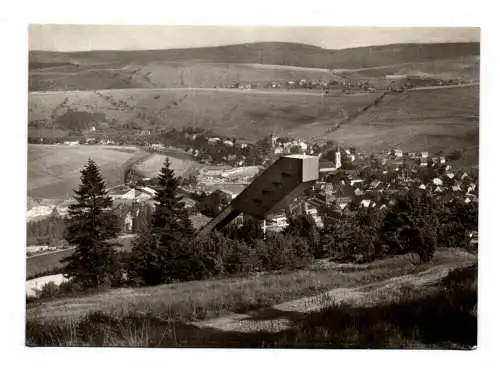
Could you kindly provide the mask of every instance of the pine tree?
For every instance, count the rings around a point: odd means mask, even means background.
[[[158,185],[157,192],[154,198],[155,208],[151,220],[151,229],[140,234],[134,246],[134,261],[138,263],[137,272],[138,276],[142,277],[142,282],[148,285],[154,285],[174,279],[185,279],[189,278],[190,258],[186,243],[194,236],[194,231],[186,210],[179,194],[179,180],[175,177],[174,172],[170,167],[170,163],[167,157],[157,180]]]
[[[78,190],[74,190],[74,200],[77,202],[69,206],[69,214],[66,222],[65,239],[71,244],[76,246],[75,252],[70,256],[62,260],[65,265],[63,272],[65,276],[71,278],[86,288],[99,287],[110,283],[117,271],[117,260],[113,246],[107,240],[117,236],[119,229],[116,216],[111,212],[112,200],[107,194],[99,169],[93,160],[89,159],[88,163],[81,172],[81,183]]]

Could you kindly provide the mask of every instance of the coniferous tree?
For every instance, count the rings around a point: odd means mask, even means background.
[[[108,195],[98,167],[90,158],[88,162],[81,172],[81,183],[78,190],[74,190],[74,200],[77,202],[69,206],[69,214],[66,222],[65,239],[71,244],[76,246],[75,252],[70,256],[61,260],[65,265],[63,272],[65,276],[71,278],[86,288],[97,287],[109,284],[117,272],[117,260],[113,246],[108,240],[117,236],[119,229],[116,216],[111,212],[112,200]]]
[[[187,244],[193,236],[194,232],[190,219],[179,194],[179,180],[175,177],[174,172],[170,167],[170,163],[167,157],[157,180],[157,192],[154,198],[155,206],[151,220],[151,229],[142,232],[134,245],[134,256],[138,266],[137,274],[145,285],[156,285],[174,279],[184,280],[189,278],[190,259]]]

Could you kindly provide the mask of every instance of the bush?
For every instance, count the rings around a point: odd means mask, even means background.
[[[264,270],[297,269],[302,268],[313,261],[314,257],[311,253],[307,241],[303,238],[298,236],[284,235],[280,233],[269,233],[266,238],[265,243],[257,245],[257,251],[263,266]]]
[[[41,289],[36,291],[35,293],[35,297],[39,299],[52,299],[61,293],[60,288],[60,287],[53,282],[49,282],[44,285]]]

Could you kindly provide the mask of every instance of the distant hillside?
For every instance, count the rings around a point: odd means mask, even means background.
[[[81,65],[104,64],[142,64],[157,61],[180,62],[243,63],[254,63],[325,68],[355,68],[388,65],[416,61],[424,61],[474,55],[479,55],[479,43],[402,44],[364,47],[336,50],[329,50],[314,46],[302,44],[275,42],[277,43],[259,43],[197,48],[141,51],[111,51],[69,52],[65,53],[36,51],[30,52],[30,68],[33,69],[61,64],[77,64]]]
[[[326,80],[337,79],[332,70],[342,72],[348,77],[352,77],[352,72],[347,75],[346,70],[357,70],[355,74],[370,79],[381,78],[388,73],[416,71],[425,75],[462,80],[476,80],[479,75],[479,44],[473,43],[393,45],[337,50],[328,50],[308,45],[285,43],[258,43],[204,48],[148,51],[106,51],[62,53],[54,52],[30,52],[29,91],[80,90],[172,87],[225,87],[241,81],[258,81],[262,83],[277,80],[283,81],[304,79],[311,80]]]

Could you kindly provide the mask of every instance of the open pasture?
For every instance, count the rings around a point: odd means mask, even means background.
[[[317,92],[299,92],[280,90],[179,89],[120,89],[116,90],[34,93],[29,93],[30,120],[49,119],[56,108],[60,105],[57,112],[63,113],[70,109],[95,113],[99,112],[104,113],[107,121],[115,119],[120,123],[136,122],[144,128],[179,129],[186,127],[202,127],[223,135],[248,140],[256,140],[273,132],[285,135],[312,123],[334,123],[345,118],[349,114],[354,113],[375,99],[379,94],[366,93],[362,94],[343,95],[337,92],[325,98]],[[109,129],[104,123],[100,128]]]
[[[355,146],[364,151],[375,152],[398,147],[407,151],[420,151],[424,150],[432,152],[447,151],[451,148],[477,152],[479,145],[479,87],[475,86],[412,91],[401,94],[391,94],[386,96],[382,102],[335,131],[324,136],[330,139],[336,140],[343,144]],[[471,164],[477,164],[478,155],[470,155]]]
[[[71,197],[73,189],[77,187],[80,180],[80,172],[90,157],[99,165],[106,184],[112,186],[123,183],[124,173],[124,164],[135,155],[141,155],[140,151],[131,149],[126,151],[105,146],[83,146],[47,145],[28,145],[28,195],[35,198],[64,199]]]

